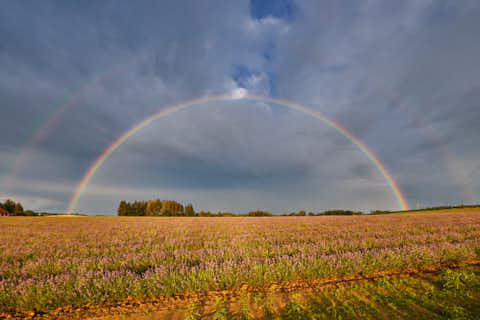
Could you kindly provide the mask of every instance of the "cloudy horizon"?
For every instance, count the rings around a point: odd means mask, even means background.
[[[196,210],[245,212],[259,208],[277,213],[303,210],[316,212],[329,209],[400,209],[386,178],[360,148],[335,129],[309,115],[275,103],[242,99],[250,95],[270,97],[303,105],[341,125],[372,150],[397,183],[411,208],[476,203],[480,201],[480,45],[478,41],[480,5],[475,1],[371,1],[367,2],[287,0],[277,1],[211,1],[189,1],[83,1],[1,2],[0,7],[0,111],[0,200],[11,198],[22,203],[26,209],[56,212],[65,211],[81,178],[100,155],[125,132],[151,115],[172,106],[203,97],[219,95],[232,95],[232,101],[210,101],[159,118],[127,139],[106,160],[93,177],[75,207],[75,211],[93,214],[115,214],[120,200],[171,199],[193,204]]]

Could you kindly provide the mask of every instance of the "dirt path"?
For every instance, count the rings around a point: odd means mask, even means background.
[[[371,281],[386,276],[405,277],[432,273],[436,273],[446,268],[455,268],[467,266],[480,266],[480,259],[466,262],[458,263],[452,263],[408,269],[377,272],[369,274],[360,274],[328,279],[299,279],[294,281],[279,283],[272,283],[262,286],[252,286],[246,285],[228,290],[204,292],[188,292],[172,296],[163,296],[155,298],[137,298],[131,297],[115,303],[106,303],[101,305],[89,304],[80,307],[66,306],[43,312],[26,311],[14,313],[0,313],[0,319],[85,319],[98,320],[131,319],[141,320],[146,319],[184,319],[185,310],[190,306],[195,305],[203,317],[208,318],[213,311],[216,302],[219,298],[229,310],[240,310],[242,306],[242,297],[253,297],[268,293],[274,296],[274,310],[283,308],[289,295],[296,292],[300,295],[307,295],[321,288],[339,286],[354,282]],[[255,305],[253,305],[251,317],[255,319]]]

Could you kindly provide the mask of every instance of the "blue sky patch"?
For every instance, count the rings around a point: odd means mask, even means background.
[[[253,18],[258,19],[262,19],[270,16],[282,19],[291,20],[295,17],[296,7],[293,0],[250,0],[250,12]]]
[[[248,79],[253,73],[244,65],[236,65],[232,74],[232,79],[236,82],[239,87],[246,88]]]

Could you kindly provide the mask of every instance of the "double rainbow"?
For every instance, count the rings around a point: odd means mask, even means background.
[[[252,101],[271,103],[287,107],[318,119],[344,136],[361,150],[374,165],[386,180],[396,199],[400,210],[408,210],[408,205],[406,200],[396,182],[388,171],[375,154],[366,145],[338,123],[328,118],[319,112],[293,102],[268,97],[252,96],[235,97],[230,95],[222,95],[220,96],[209,96],[184,102],[167,107],[145,119],[132,127],[123,134],[106,149],[94,162],[88,169],[75,189],[74,193],[68,205],[67,213],[71,214],[75,208],[88,183],[110,155],[130,137],[154,121],[160,118],[165,117],[175,112],[209,102],[231,101],[240,99]]]

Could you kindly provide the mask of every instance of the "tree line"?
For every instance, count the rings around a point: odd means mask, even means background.
[[[36,215],[36,213],[30,210],[25,210],[20,202],[16,202],[10,199],[8,199],[3,202],[0,202],[0,208],[6,211],[9,215],[28,216],[32,216]]]
[[[188,204],[185,206],[178,202],[173,200],[164,200],[156,199],[158,200],[137,201],[129,202],[122,200],[119,205],[117,212],[119,216],[164,216],[215,217],[225,217],[248,216],[253,217],[270,216],[274,216],[271,212],[262,210],[251,211],[245,214],[237,214],[229,212],[221,212],[213,213],[209,211],[195,211],[192,204]],[[360,215],[365,213],[360,211],[342,210],[330,210],[316,213],[310,212],[307,214],[303,209],[298,212],[293,212],[281,214],[280,216],[315,216],[338,215]]]
[[[180,203],[176,201],[170,200],[158,200],[139,201],[129,202],[125,201],[121,201],[118,208],[118,216],[196,216],[192,203],[184,206]]]

